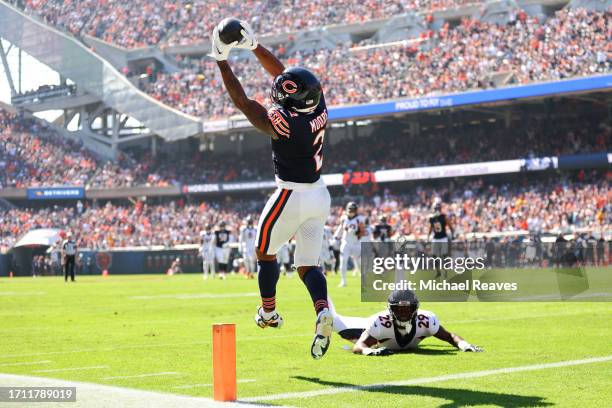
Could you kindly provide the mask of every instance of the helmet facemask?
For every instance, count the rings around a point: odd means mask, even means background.
[[[412,322],[416,315],[419,306],[407,301],[400,301],[396,303],[389,303],[388,308],[391,315],[395,324],[399,328],[408,330],[411,328]]]

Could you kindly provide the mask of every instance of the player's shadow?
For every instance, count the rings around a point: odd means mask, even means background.
[[[431,348],[427,347],[427,348],[420,347],[415,349],[403,351],[397,351],[393,354],[412,354],[432,356],[441,355],[449,355],[456,354],[459,350],[452,348]]]
[[[503,407],[511,407],[515,408],[524,407],[544,407],[554,405],[545,401],[543,397],[533,396],[527,396],[504,393],[497,393],[462,389],[418,386],[417,385],[395,386],[378,385],[376,386],[362,386],[353,384],[334,381],[326,381],[318,378],[299,376],[293,376],[292,378],[327,386],[346,388],[351,388],[362,391],[401,395],[414,395],[438,398],[450,401],[439,406],[445,408],[455,408],[467,406],[489,405]]]

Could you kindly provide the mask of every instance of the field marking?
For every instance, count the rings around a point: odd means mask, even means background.
[[[47,360],[41,360],[43,361],[26,362],[6,363],[0,363],[0,367],[18,366],[25,365],[47,364],[48,364],[52,362],[53,361]]]
[[[181,375],[181,373],[177,372],[160,372],[158,373],[148,373],[136,375],[122,376],[118,376],[104,377],[99,379],[104,380],[125,379],[134,378],[142,378],[149,377],[162,376],[166,376]]]
[[[160,407],[169,408],[253,408],[253,404],[244,404],[237,402],[217,402],[209,398],[179,395],[155,391],[148,391],[101,384],[63,380],[50,378],[7,374],[0,374],[0,382],[3,386],[20,387],[32,386],[47,387],[77,387],[77,401],[64,404],[57,404],[53,406],[71,408],[105,408],[109,407],[138,408]]]
[[[206,383],[204,384],[194,384],[178,386],[171,387],[174,389],[186,389],[202,387],[211,387],[214,385],[211,383]],[[256,382],[256,379],[239,379],[238,378],[237,383],[249,383]]]
[[[383,389],[389,387],[416,385],[453,380],[484,377],[493,375],[513,373],[579,365],[612,361],[612,355],[604,356],[577,360],[573,360],[513,367],[494,369],[489,370],[459,373],[434,377],[429,377],[412,379],[365,385],[340,387],[332,387],[324,389],[301,392],[294,392],[259,396],[240,399],[241,402],[254,402],[271,401],[287,399],[300,399],[339,394],[343,393]]]
[[[97,366],[77,367],[55,369],[35,370],[31,372],[36,373],[51,373],[55,372],[76,371],[88,370],[97,369],[102,369],[109,368],[109,366],[105,365],[101,365]]]
[[[163,344],[147,344],[111,347],[98,348],[80,349],[76,350],[54,351],[33,353],[0,355],[0,359],[5,358],[25,357],[47,355],[83,353],[96,352],[115,351],[121,349],[136,349],[147,348],[170,347],[178,347],[196,345],[204,345],[212,343],[212,339],[194,342],[165,343]],[[267,339],[299,337],[302,336],[312,336],[312,332],[307,333],[296,333],[284,335],[275,335]],[[260,336],[249,336],[247,337],[237,338],[238,342],[253,340],[257,340],[263,338]]]
[[[42,291],[34,292],[24,292],[6,291],[2,291],[1,293],[0,291],[0,296],[33,296],[44,295],[47,293]]]
[[[176,347],[202,345],[211,344],[213,339],[211,339],[194,342],[182,342],[174,343],[152,344],[129,345],[121,346],[97,348],[89,348],[85,349],[52,351],[44,352],[0,355],[0,359],[54,355],[81,353],[102,352],[112,351],[126,349],[138,349],[168,347]],[[577,313],[553,313],[547,314],[531,315],[520,317],[497,317],[468,320],[450,320],[444,322],[450,325],[454,324],[477,323],[481,322],[529,319],[566,316],[576,316],[588,314],[592,312],[579,312]],[[267,339],[271,340],[285,338],[312,336],[312,332],[299,332],[285,335],[276,335]],[[261,336],[247,336],[245,337],[237,337],[238,342],[261,339]],[[603,313],[607,314],[605,310]]]
[[[256,297],[261,295],[255,292],[248,292],[246,293],[207,293],[185,294],[175,294],[153,295],[131,296],[127,298],[132,299],[141,300],[164,299],[178,299],[182,300],[187,299],[210,299],[229,298],[252,297]]]

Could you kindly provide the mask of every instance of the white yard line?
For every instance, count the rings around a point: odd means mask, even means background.
[[[136,408],[165,407],[163,408],[253,408],[253,404],[243,404],[236,402],[221,403],[208,398],[184,396],[166,393],[149,391],[89,383],[62,380],[40,377],[0,374],[0,382],[1,386],[24,387],[47,387],[51,386],[60,387],[76,387],[76,402],[56,403],[51,404],[55,408],[105,408],[109,407]]]
[[[156,348],[163,347],[180,347],[185,346],[210,344],[212,339],[207,340],[192,342],[165,343],[159,344],[145,344],[120,346],[97,348],[79,349],[75,350],[55,351],[33,353],[0,355],[0,359],[8,358],[27,357],[48,355],[65,354],[84,353],[99,352],[114,351],[124,349]],[[276,335],[266,338],[270,339],[283,338],[290,338],[304,336],[312,336],[312,332],[306,333],[296,333],[281,335]],[[263,336],[268,336],[267,334],[262,332],[261,336],[236,337],[238,342],[253,340],[261,340]]]
[[[131,349],[169,347],[190,346],[210,344],[213,340],[209,339],[195,342],[183,342],[155,344],[141,344],[120,346],[97,348],[91,348],[72,350],[40,352],[17,354],[10,354],[0,355],[0,359],[54,355],[81,353],[103,352],[120,350],[125,349]],[[446,325],[496,321],[519,320],[529,318],[528,319],[567,316],[576,316],[592,313],[588,311],[587,312],[571,313],[557,313],[530,315],[518,317],[497,317],[467,320],[456,320],[442,321]],[[308,336],[312,336],[312,332],[298,332],[287,334],[275,335],[268,339],[288,338]],[[238,342],[253,340],[260,340],[263,336],[248,336],[244,337],[237,337]],[[267,336],[266,332],[261,334]]]
[[[2,291],[1,293],[0,291],[0,296],[35,296],[44,295],[47,293],[42,291],[34,292],[26,292],[6,291]]]
[[[181,375],[181,373],[175,372],[159,372],[157,373],[148,373],[136,375],[122,376],[118,376],[104,377],[100,379],[103,380],[125,379],[135,378],[143,378],[147,377],[164,376],[168,376]]]
[[[174,389],[187,389],[194,388],[207,387],[211,387],[214,385],[211,383],[206,383],[202,384],[194,384],[178,386],[171,387]],[[249,383],[254,382],[257,380],[255,379],[239,379],[238,378],[237,383]]]
[[[248,293],[214,293],[174,294],[155,295],[137,296],[132,296],[128,299],[144,300],[161,299],[208,299],[231,298],[250,297],[254,297],[259,296],[259,293],[253,292]]]
[[[5,363],[0,363],[0,367],[18,366],[25,365],[47,364],[51,363],[51,361],[47,360],[42,360],[44,361],[25,362]]]
[[[56,372],[75,371],[79,371],[97,369],[102,369],[109,368],[109,366],[105,365],[101,365],[97,366],[75,367],[56,369],[34,370],[33,373],[51,373]]]
[[[300,399],[339,394],[344,393],[382,389],[389,387],[416,385],[446,381],[452,380],[484,377],[501,374],[507,374],[519,372],[539,370],[612,361],[612,355],[576,360],[556,362],[504,368],[470,372],[459,373],[434,377],[421,378],[358,386],[334,387],[330,387],[323,389],[301,392],[295,392],[267,395],[245,398],[241,399],[242,402],[254,402],[271,401],[289,399]]]

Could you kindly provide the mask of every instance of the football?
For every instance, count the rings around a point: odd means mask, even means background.
[[[230,44],[235,41],[240,42],[243,38],[241,31],[243,28],[239,20],[234,18],[225,18],[219,25],[219,37],[224,44]]]

